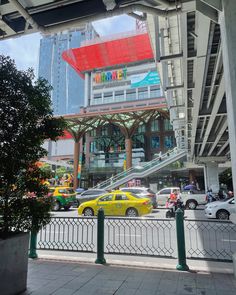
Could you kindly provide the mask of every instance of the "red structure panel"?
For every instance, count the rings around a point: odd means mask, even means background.
[[[150,42],[149,37],[147,33],[136,35],[120,39],[113,40],[81,47],[80,48],[70,49],[62,53],[62,58],[67,62],[83,77],[83,72],[90,71],[101,68],[108,67],[121,64],[127,64],[139,61],[148,60],[153,58],[153,53]]]

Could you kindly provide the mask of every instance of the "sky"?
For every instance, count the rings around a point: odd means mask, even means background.
[[[9,55],[13,59],[14,59],[18,69],[21,70],[25,70],[29,68],[33,68],[37,76],[38,63],[39,57],[39,53],[40,39],[42,38],[42,34],[36,33],[32,34],[5,40],[6,41],[0,41],[0,54]],[[122,15],[97,21],[93,23],[95,29],[100,36],[105,36],[122,32],[131,31],[135,29],[135,19],[126,15]]]

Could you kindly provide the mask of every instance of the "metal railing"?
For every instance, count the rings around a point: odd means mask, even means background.
[[[135,218],[109,218],[111,217],[105,219],[105,248],[104,252],[108,254],[118,254],[141,255],[151,256],[168,257],[177,257],[175,244],[176,242],[175,220],[161,219]]]
[[[45,226],[38,234],[38,249],[49,250],[71,251],[86,252],[96,252],[96,235],[97,219],[94,217],[71,218],[59,217],[53,217],[48,225]]]
[[[229,221],[203,220],[198,220],[186,219],[185,222],[185,230],[186,244],[187,258],[202,259],[207,260],[213,260],[232,261],[232,256],[235,251],[236,253],[236,225]]]
[[[129,181],[130,180],[137,178],[142,178],[147,176],[154,172],[159,170],[167,166],[180,159],[186,155],[186,150],[179,150],[175,147],[173,150],[162,155],[161,154],[161,159],[158,157],[148,162],[142,162],[136,167],[132,167],[129,169],[118,174],[95,186],[94,189],[99,188],[108,189],[112,189]]]
[[[177,244],[176,223],[174,219],[135,218],[111,217],[106,217],[104,221],[104,247],[104,253],[109,254],[118,254],[137,255],[159,257],[177,257]],[[190,259],[232,261],[232,255],[236,250],[236,225],[228,221],[200,220],[184,219],[184,226],[186,257]],[[68,218],[54,217],[49,224],[42,229],[38,234],[37,249],[46,250],[74,251],[79,252],[91,252],[96,253],[98,236],[97,235],[97,217]]]

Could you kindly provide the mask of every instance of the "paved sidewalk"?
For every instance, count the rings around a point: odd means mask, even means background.
[[[193,295],[231,295],[235,294],[236,284],[233,274],[227,273],[213,273],[197,271],[188,272],[184,272],[173,270],[135,267],[130,266],[104,265],[89,264],[67,261],[60,261],[52,260],[38,259],[29,261],[28,290],[21,295],[47,295],[51,294],[56,295],[116,295]]]

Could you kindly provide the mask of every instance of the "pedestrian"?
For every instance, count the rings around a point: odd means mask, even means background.
[[[163,161],[162,160],[162,152],[160,150],[159,155],[159,162]]]
[[[207,192],[207,203],[209,203],[213,201],[212,189],[208,189]]]

